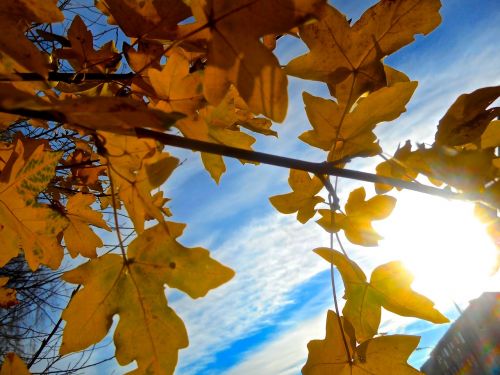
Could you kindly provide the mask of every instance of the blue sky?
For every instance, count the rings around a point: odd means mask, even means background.
[[[165,187],[174,220],[189,224],[181,243],[190,246],[202,246],[212,251],[212,256],[234,269],[238,273],[231,282],[211,292],[204,299],[194,300],[173,290],[166,291],[170,304],[185,321],[191,345],[180,353],[176,374],[258,374],[263,375],[298,374],[307,357],[307,341],[323,337],[327,310],[332,308],[329,266],[310,250],[328,244],[329,236],[313,221],[301,226],[292,215],[281,215],[269,204],[268,197],[289,191],[287,170],[268,166],[241,165],[238,161],[226,159],[228,170],[217,186],[203,168],[198,154],[188,151],[170,149],[184,162]],[[383,149],[392,154],[400,142],[410,139],[414,142],[432,142],[436,124],[458,95],[480,87],[500,84],[500,55],[497,44],[500,33],[500,6],[497,0],[444,0],[441,12],[443,23],[428,37],[418,36],[416,42],[386,59],[386,63],[404,72],[420,84],[405,114],[390,124],[382,124],[377,130]],[[438,281],[440,269],[452,268],[452,263],[434,254],[446,248],[457,249],[466,242],[476,252],[493,249],[479,224],[474,224],[470,205],[459,205],[414,193],[405,192],[401,194],[390,193],[399,199],[393,217],[377,225],[385,239],[378,248],[363,249],[346,243],[349,254],[362,265],[367,274],[376,266],[400,256],[406,260],[418,253],[422,259],[431,258],[438,266],[431,270]],[[328,93],[324,84],[290,78],[289,89],[290,105],[285,123],[273,125],[280,137],[258,137],[255,150],[314,161],[324,161],[324,153],[304,145],[296,137],[310,128],[302,103],[302,91],[327,97]],[[499,278],[485,278],[481,282],[460,284],[450,276],[440,275],[446,279],[435,285],[416,280],[415,289],[434,298],[439,308],[452,320],[457,316],[453,301],[464,307],[484,289],[500,289]],[[381,332],[423,335],[418,351],[411,359],[411,363],[420,366],[447,326],[432,325],[425,322],[384,313]],[[308,50],[300,41],[285,37],[278,45],[277,54],[283,64]],[[331,2],[355,21],[375,1],[361,0],[344,0]],[[347,192],[358,186],[365,186],[369,196],[375,194],[371,185],[344,180],[340,184],[340,196],[344,204]],[[379,159],[354,161],[348,167],[372,172]],[[88,373],[122,373],[123,369],[108,361],[104,367],[89,368]],[[95,353],[95,358],[106,358],[109,354],[110,349]],[[338,279],[338,293],[343,295],[342,282]],[[473,256],[468,264],[476,263]]]
[[[328,236],[312,221],[304,225],[298,224],[291,215],[285,216],[276,212],[267,200],[269,196],[290,191],[287,182],[288,172],[274,167],[245,165],[227,159],[228,171],[217,187],[200,166],[198,155],[190,152],[174,152],[185,160],[186,168],[180,168],[165,190],[172,199],[174,219],[189,223],[183,242],[208,247],[216,257],[236,270],[237,276],[228,284],[218,289],[202,300],[191,301],[186,297],[175,298],[173,306],[184,319],[190,336],[190,347],[180,352],[178,374],[298,374],[307,356],[306,343],[312,339],[323,338],[326,312],[332,305],[328,265],[311,252],[313,248],[328,245]],[[500,58],[496,44],[500,30],[500,7],[495,0],[478,2],[452,0],[444,2],[441,12],[444,22],[428,37],[418,36],[416,42],[386,59],[386,63],[405,72],[413,80],[419,81],[419,86],[405,114],[391,124],[381,125],[377,131],[384,149],[390,153],[407,138],[417,142],[432,142],[436,124],[458,95],[480,87],[500,84]],[[279,139],[258,138],[255,149],[320,162],[325,155],[302,145],[296,137],[309,127],[301,99],[302,91],[327,96],[325,85],[291,78],[289,86],[290,104],[286,122],[273,126],[279,133]],[[439,326],[408,318],[397,318],[387,313],[381,331],[422,335],[420,349],[412,358],[412,364],[420,366],[433,346],[446,329],[446,325]],[[413,204],[417,201],[424,221],[427,214],[435,215],[436,202],[422,194],[411,193],[400,196],[401,213],[415,208]],[[367,270],[392,258],[384,253],[384,240],[378,249],[352,249]],[[290,38],[280,44],[277,50],[282,64],[308,50],[304,45]],[[375,1],[333,1],[343,12],[355,19]],[[478,296],[480,286],[460,295],[454,295],[454,301],[464,307],[470,299]],[[452,321],[457,315],[450,300],[435,301]],[[426,236],[424,223],[412,232],[428,245],[436,238]],[[350,167],[372,171],[378,160],[370,161],[353,162]],[[342,181],[340,191],[345,193],[360,183]],[[443,236],[454,236],[453,228],[443,222]],[[470,206],[463,206],[456,213],[471,217]],[[388,227],[382,234],[393,246],[389,219]],[[499,289],[497,278],[489,280],[489,287]],[[469,235],[477,243],[476,232]],[[370,195],[374,190],[366,184]],[[454,246],[450,238],[445,244]]]

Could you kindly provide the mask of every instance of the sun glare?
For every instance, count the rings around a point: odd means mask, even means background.
[[[496,249],[491,238],[486,233],[485,226],[473,215],[473,204],[425,196],[409,192],[402,192],[398,197],[396,208],[390,217],[376,226],[377,230],[384,238],[380,245],[383,252],[395,259],[402,260],[415,277],[412,288],[430,298],[441,308],[449,307],[453,303],[463,304],[480,295],[485,290],[500,290],[500,275],[492,275],[492,270],[496,260]]]

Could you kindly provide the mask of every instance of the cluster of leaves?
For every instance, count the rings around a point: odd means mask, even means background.
[[[22,253],[33,272],[43,266],[57,271],[65,257],[89,259],[61,277],[68,283],[81,285],[61,316],[65,323],[60,355],[80,351],[104,339],[111,327],[114,314],[120,318],[113,337],[119,364],[137,363],[137,373],[174,373],[179,350],[188,346],[187,331],[181,318],[167,304],[165,284],[198,299],[231,279],[235,272],[211,258],[206,248],[185,248],[178,240],[186,225],[167,220],[171,214],[161,187],[180,164],[157,139],[139,136],[142,128],[160,133],[175,129],[187,139],[250,150],[255,138],[248,132],[275,136],[271,121],[283,122],[287,111],[287,75],[327,83],[332,99],[302,94],[312,129],[298,137],[305,143],[325,151],[327,163],[342,168],[354,158],[379,155],[382,151],[373,130],[379,123],[396,119],[404,110],[418,84],[402,73],[384,64],[383,58],[413,41],[415,34],[427,34],[439,24],[440,0],[381,0],[352,25],[340,12],[323,0],[97,0],[94,11],[106,17],[110,28],[131,39],[119,49],[112,40],[96,47],[96,35],[77,14],[71,21],[64,9],[71,2],[3,0],[0,4],[0,76],[13,82],[0,83],[0,243],[0,268]],[[418,342],[418,338],[405,336],[377,337],[381,308],[438,323],[448,321],[429,300],[410,289],[412,278],[397,261],[375,268],[369,283],[360,267],[344,253],[322,247],[314,251],[338,268],[344,281],[346,303],[342,318],[329,311],[325,341],[311,341],[304,374],[340,373],[349,366],[353,373],[416,373],[405,361]],[[459,97],[441,121],[432,147],[419,146],[413,151],[409,142],[376,168],[378,176],[413,181],[419,174],[479,202],[477,208],[493,237],[498,238],[498,162],[494,149],[499,146],[498,109],[488,107],[500,94],[500,87],[489,87]],[[342,230],[353,244],[375,247],[381,238],[370,222],[389,216],[397,200],[384,194],[392,189],[390,185],[376,184],[378,195],[367,200],[363,187],[352,191],[343,210],[328,177],[291,169],[289,182],[293,192],[271,198],[271,202],[281,213],[295,213],[302,224],[319,212],[319,224],[332,235]],[[282,68],[273,52],[276,40],[287,33],[299,38],[311,49]],[[202,163],[216,183],[226,170],[222,155],[201,151]],[[0,281],[0,305],[7,308],[16,304],[15,292],[4,277]],[[16,355],[8,354],[1,374],[28,372]],[[115,232],[118,245],[102,251],[105,231]],[[324,186],[329,193],[330,209],[317,209]],[[127,215],[133,227],[126,235],[118,215]],[[112,76],[126,63],[127,77]]]

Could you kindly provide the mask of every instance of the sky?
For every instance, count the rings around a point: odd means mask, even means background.
[[[237,161],[225,159],[228,171],[217,186],[203,168],[198,154],[188,151],[168,149],[184,162],[164,187],[175,221],[188,223],[188,227],[180,241],[187,246],[200,246],[211,249],[211,256],[237,271],[234,279],[200,299],[194,300],[174,290],[166,290],[169,304],[185,322],[189,334],[190,346],[180,352],[176,374],[249,374],[272,375],[299,374],[307,358],[307,341],[324,338],[326,314],[333,307],[329,265],[312,251],[315,247],[328,246],[330,236],[312,220],[303,226],[291,215],[280,214],[268,202],[270,196],[289,192],[288,170],[269,166],[243,165]],[[414,289],[433,299],[439,309],[452,321],[459,315],[453,303],[463,308],[485,290],[500,290],[499,276],[489,277],[494,249],[482,226],[473,217],[471,204],[452,202],[413,192],[390,192],[399,200],[395,210],[389,218],[374,225],[384,238],[378,248],[361,248],[344,241],[348,254],[360,264],[367,275],[377,266],[391,260],[402,259],[415,274]],[[376,131],[383,149],[390,154],[405,140],[432,143],[437,123],[458,95],[483,87],[500,84],[500,56],[497,45],[500,28],[500,6],[497,0],[443,0],[442,24],[433,32],[389,57],[384,61],[420,83],[403,116],[388,124],[381,124]],[[328,97],[325,84],[289,78],[289,108],[286,120],[273,126],[280,138],[258,136],[254,150],[313,161],[324,161],[324,153],[302,144],[296,137],[310,128],[302,101],[302,91]],[[400,317],[384,312],[380,332],[422,335],[418,350],[411,358],[411,364],[419,368],[449,325],[434,325],[417,319]],[[307,47],[294,38],[281,38],[276,52],[282,64],[307,51]],[[375,1],[361,0],[344,0],[331,2],[354,21]],[[373,186],[355,181],[341,180],[338,187],[341,201],[345,203],[348,192],[359,186],[364,186],[369,197],[374,195]],[[106,370],[101,367],[90,368],[87,373],[121,373],[125,370],[113,362],[105,362]],[[349,168],[373,172],[378,159],[350,162]],[[338,295],[344,294],[341,279],[336,277]],[[109,356],[109,351],[95,352],[96,358]]]
[[[290,191],[287,183],[288,171],[274,167],[246,165],[227,159],[228,171],[217,186],[200,166],[198,155],[188,151],[176,152],[187,166],[178,170],[166,187],[175,219],[189,223],[183,242],[190,245],[201,245],[210,249],[212,256],[233,268],[237,273],[234,279],[202,299],[194,301],[175,292],[167,293],[173,307],[185,321],[190,339],[190,347],[180,352],[177,374],[298,374],[307,357],[307,341],[324,338],[326,313],[333,306],[328,264],[312,252],[314,248],[328,245],[329,237],[313,220],[302,226],[292,215],[281,215],[269,204],[268,197]],[[459,316],[453,302],[464,308],[484,290],[500,290],[499,277],[488,278],[494,252],[493,245],[473,216],[471,204],[461,204],[410,192],[392,194],[398,198],[397,207],[389,219],[375,224],[384,238],[377,249],[347,246],[348,253],[361,263],[367,275],[377,265],[399,258],[411,264],[416,278],[413,288],[433,299],[439,309],[452,321]],[[388,57],[385,62],[420,82],[405,114],[391,123],[380,125],[377,130],[383,149],[391,154],[405,140],[432,143],[437,123],[458,95],[485,86],[499,85],[500,81],[500,59],[496,43],[500,30],[500,7],[496,1],[445,0],[441,12],[444,21],[434,32]],[[303,91],[328,96],[324,84],[290,78],[289,89],[290,102],[288,115],[284,123],[273,125],[280,138],[257,138],[255,150],[314,161],[322,161],[325,155],[303,145],[296,137],[309,128],[301,97]],[[435,325],[413,318],[400,318],[385,312],[380,332],[416,334],[422,336],[418,351],[411,357],[411,364],[419,368],[448,325]],[[288,38],[278,44],[277,54],[283,64],[308,50],[301,42]],[[333,1],[335,5],[350,18],[357,19],[374,1]],[[369,184],[343,180],[340,184],[341,201],[355,187],[364,185],[370,197],[375,192]],[[349,168],[372,171],[379,160],[350,163]],[[343,295],[342,283],[337,279],[338,293]]]

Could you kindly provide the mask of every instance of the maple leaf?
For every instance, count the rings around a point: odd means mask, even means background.
[[[343,107],[350,107],[363,92],[376,90],[387,84],[381,59],[413,41],[415,34],[426,34],[433,30],[440,22],[439,9],[441,5],[439,0],[382,0],[366,11],[356,23],[351,27],[345,16],[331,6],[325,8],[324,15],[319,22],[304,25],[300,27],[300,36],[309,47],[310,52],[294,59],[286,66],[286,73],[302,78],[327,82],[332,93]]]
[[[26,365],[16,354],[11,352],[6,354],[0,371],[0,375],[28,375],[32,374],[28,371],[28,369]]]
[[[78,193],[68,199],[66,206],[66,217],[69,223],[64,232],[64,240],[69,253],[73,258],[80,254],[85,257],[94,258],[97,256],[96,249],[103,246],[102,239],[90,229],[89,224],[111,231],[109,227],[102,218],[102,214],[93,210],[89,207],[95,200],[94,195],[87,195],[82,193]]]
[[[444,146],[435,145],[431,148],[427,148],[422,145],[410,154],[406,160],[406,164],[417,172],[424,174],[431,179],[446,183],[463,191],[473,191],[484,192],[485,185],[494,180],[497,174],[496,168],[491,164],[495,156],[493,149],[477,150],[457,149]]]
[[[368,340],[356,347],[352,335],[352,331],[345,319],[341,319],[343,328],[341,329],[338,316],[333,311],[329,310],[327,315],[325,340],[313,340],[308,343],[308,359],[302,370],[303,375],[325,375],[329,374],[362,375],[368,374],[377,375],[412,375],[423,374],[409,365],[407,361],[409,356],[418,345],[420,338],[416,336],[400,335],[383,336]],[[347,335],[347,350],[342,339],[343,334]],[[346,350],[350,351],[348,357]]]
[[[372,337],[377,333],[380,324],[381,306],[397,315],[415,317],[437,323],[445,323],[450,321],[433,307],[433,302],[427,298],[413,291],[410,286],[413,281],[413,277],[399,261],[390,262],[375,268],[368,284],[365,274],[357,264],[339,252],[328,248],[318,248],[313,251],[337,267],[342,277],[345,287],[345,294],[346,304],[343,310],[345,316],[353,326],[356,332],[356,338],[358,342],[362,342]]]
[[[151,40],[147,41],[143,40],[139,40],[137,43],[138,48],[136,50],[130,45],[124,42],[122,49],[128,64],[134,72],[141,72],[147,68],[161,69],[160,61],[163,56],[163,46],[160,42]]]
[[[58,22],[64,20],[64,16],[56,5],[55,1],[39,0],[22,1],[18,0],[2,0],[0,3],[0,25],[2,26],[0,34],[0,52],[4,53],[18,64],[28,71],[37,73],[45,77],[48,75],[48,64],[46,59],[35,45],[25,37],[24,33],[29,26],[31,22],[45,23]]]
[[[132,0],[99,0],[100,9],[106,9],[107,13],[112,16],[107,21],[113,24],[118,24],[123,31],[128,36],[149,39],[168,39],[178,23],[191,15],[189,7],[181,0],[144,0],[140,1]]]
[[[405,163],[407,159],[411,154],[411,144],[408,140],[403,147],[398,147],[393,157],[377,165],[376,170],[377,175],[384,177],[390,177],[406,181],[413,181],[417,177],[418,173],[413,170],[408,168]],[[375,188],[378,195],[392,190],[393,186],[381,183],[375,183]],[[398,188],[396,189],[400,190],[402,189]]]
[[[486,128],[481,136],[481,148],[485,149],[493,147],[500,147],[500,120],[496,120],[490,122]]]
[[[237,96],[236,91],[230,89],[223,101],[216,107],[210,105],[203,108],[198,111],[198,115],[180,120],[175,125],[186,137],[240,148],[250,150],[252,144],[256,141],[253,137],[240,131],[238,125],[244,123],[248,123],[253,117],[248,115],[248,113],[242,113],[242,109],[238,107]],[[220,178],[226,169],[222,156],[202,152],[201,156],[203,164],[217,184],[220,180]]]
[[[328,209],[321,209],[318,211],[322,217],[316,222],[327,231],[334,233],[339,231],[340,229],[344,230],[347,239],[352,243],[364,246],[378,246],[378,241],[383,238],[371,227],[371,221],[383,219],[390,215],[396,203],[396,199],[390,196],[385,196],[379,195],[365,201],[366,194],[364,188],[362,187],[352,191],[345,206],[345,214],[334,212]]]
[[[68,31],[68,40],[71,46],[53,51],[58,58],[68,60],[75,70],[80,73],[93,72],[103,72],[110,73],[116,70],[119,66],[121,57],[114,45],[113,41],[108,42],[97,51],[94,50],[94,44],[92,32],[89,31],[79,15],[76,14]],[[100,83],[94,83],[95,86]]]
[[[299,139],[313,146],[329,152],[328,161],[342,164],[357,156],[372,156],[381,152],[373,130],[377,124],[383,121],[392,121],[405,111],[405,105],[410,99],[417,85],[417,82],[399,82],[390,87],[385,87],[370,94],[358,102],[357,106],[350,112],[346,114],[335,101],[329,100],[314,96],[304,92],[303,97],[308,118],[314,128],[302,134]]]
[[[197,23],[180,26],[181,33],[178,38],[190,41],[198,41],[207,45],[207,63],[204,82],[204,95],[211,104],[218,105],[224,98],[231,84],[235,85],[239,93],[254,113],[262,114],[278,122],[283,121],[287,108],[287,79],[276,58],[262,43],[260,38],[268,34],[277,34],[284,33],[296,26],[319,15],[321,9],[326,2],[322,0],[309,1],[305,0],[260,0],[252,1],[244,0],[228,1],[194,0],[189,3]]]
[[[317,204],[325,200],[321,197],[316,195],[323,187],[322,181],[316,176],[310,177],[307,172],[298,170],[291,169],[288,181],[293,191],[290,193],[274,196],[269,198],[272,205],[281,213],[289,214],[297,212],[297,218],[299,222],[304,223],[314,216],[316,212],[315,207]]]
[[[15,148],[0,176],[0,242],[4,244],[4,249],[0,254],[0,267],[5,264],[19,253],[20,247],[24,252],[26,259],[31,269],[35,270],[42,263],[54,269],[58,267],[63,256],[63,251],[56,236],[68,225],[66,219],[57,212],[46,205],[37,203],[36,198],[41,191],[45,189],[55,172],[55,168],[61,156],[61,152],[51,152],[44,150],[43,142],[25,141],[18,139],[15,144]]]
[[[173,374],[177,359],[177,352],[188,345],[187,333],[182,321],[167,304],[164,288],[165,283],[172,287],[179,288],[195,298],[205,295],[209,289],[216,287],[229,280],[235,273],[209,257],[207,250],[199,248],[188,249],[179,244],[169,233],[169,227],[178,233],[181,229],[175,223],[168,227],[161,224],[146,230],[128,246],[128,261],[124,262],[122,256],[111,254],[102,256],[66,273],[62,279],[72,283],[82,284],[84,288],[77,293],[61,316],[66,321],[60,353],[64,354],[83,349],[103,339],[111,326],[113,314],[118,314],[120,318],[114,334],[117,361],[123,366],[136,359],[138,366],[137,373]]]
[[[200,73],[192,73],[191,75],[189,71],[190,67],[189,60],[185,57],[180,49],[175,49],[170,55],[164,68],[160,71],[153,69],[149,69],[147,73],[156,97],[161,100],[153,107],[166,112],[179,112],[187,114],[194,114],[199,107],[203,100],[202,86],[201,83],[202,79]]]
[[[64,99],[50,103],[37,96],[17,90],[6,84],[0,84],[0,111],[10,113],[28,114],[36,118],[45,118],[81,127],[85,129],[111,131],[118,133],[135,134],[134,128],[139,126],[154,128],[162,131],[166,130],[176,121],[185,116],[176,112],[168,113],[148,108],[144,102],[122,97],[85,97]]]
[[[500,85],[493,87],[484,87],[467,94],[461,94],[448,110],[444,116],[439,122],[438,129],[435,136],[436,144],[448,146],[457,146],[469,143],[477,142],[488,125],[491,121],[500,115],[500,107],[496,107],[489,109],[486,108],[495,101],[500,95]]]
[[[177,166],[179,161],[167,153],[162,153],[158,151],[156,142],[150,139],[140,139],[133,137],[104,132],[98,133],[104,140],[104,146],[106,150],[106,154],[110,167],[111,177],[116,191],[126,208],[137,232],[141,233],[144,229],[144,221],[148,218],[153,218],[163,222],[163,214],[162,207],[157,207],[157,202],[151,195],[151,191],[163,184]]]
[[[0,277],[0,308],[8,308],[15,305],[19,303],[19,302],[16,297],[16,290],[11,288],[8,288],[4,285],[6,285],[9,279],[8,277]]]

